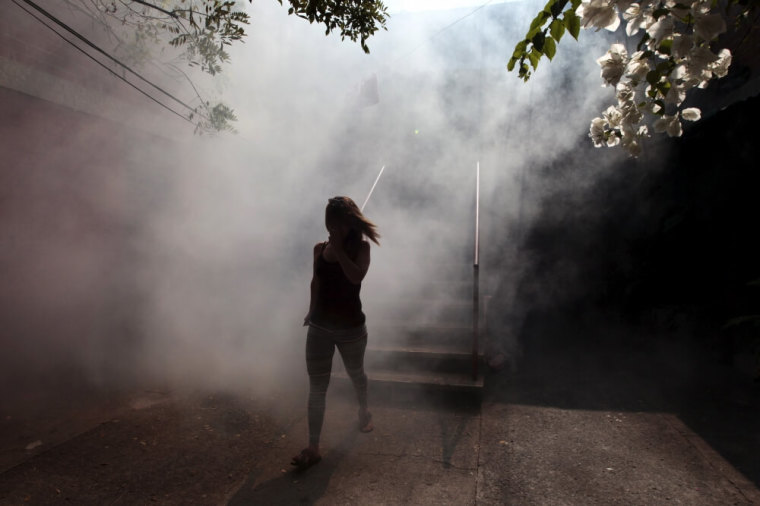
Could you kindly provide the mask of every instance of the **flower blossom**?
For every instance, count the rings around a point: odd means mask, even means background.
[[[719,78],[724,77],[727,73],[732,61],[732,57],[731,53],[729,49],[723,48],[719,53],[716,61],[709,65],[709,67],[714,76]]]
[[[622,136],[621,141],[621,146],[632,156],[638,156],[642,150],[641,141],[644,137],[648,137],[648,129],[644,124],[635,129],[633,125],[624,125],[621,131]]]
[[[719,14],[709,14],[697,16],[694,25],[694,32],[705,41],[711,41],[726,31],[726,25],[723,17]]]
[[[664,115],[654,122],[654,126],[655,132],[661,133],[662,132],[666,132],[671,137],[680,137],[682,134],[682,126],[678,114],[674,115]]]
[[[697,16],[709,13],[712,8],[713,8],[712,4],[712,0],[693,0],[691,7],[692,12]]]
[[[641,51],[637,51],[632,55],[625,68],[625,76],[632,80],[635,83],[643,81],[650,70],[648,59],[643,56],[645,52]]]
[[[685,120],[690,121],[697,121],[701,119],[701,110],[698,108],[692,107],[684,109],[681,113],[681,117]]]
[[[671,49],[671,55],[675,58],[683,58],[687,56],[689,52],[694,46],[694,40],[691,35],[676,33],[673,37],[673,41]]]
[[[713,64],[719,60],[719,57],[710,51],[709,47],[701,46],[697,46],[689,52],[688,56],[685,60],[686,73],[688,79],[694,80],[699,88],[704,88],[712,77],[713,72],[712,68]]]
[[[646,28],[646,32],[651,38],[657,47],[664,38],[672,37],[674,28],[674,22],[672,16],[661,16],[658,20],[651,24]]]
[[[621,43],[612,44],[608,52],[596,61],[601,67],[601,77],[605,82],[605,86],[616,86],[624,72],[628,61],[627,51]]]
[[[614,86],[617,104],[608,106],[600,116],[591,121],[588,135],[595,146],[620,146],[633,156],[641,154],[644,139],[650,136],[650,132],[665,133],[671,137],[683,136],[683,121],[698,121],[702,118],[700,109],[691,106],[672,114],[665,114],[666,110],[677,109],[683,104],[689,91],[696,87],[704,88],[713,79],[726,76],[733,57],[728,49],[722,49],[717,55],[710,49],[710,42],[726,31],[726,22],[717,9],[714,0],[582,0],[582,4],[576,11],[584,28],[605,28],[613,31],[619,26],[621,13],[629,36],[645,31],[636,51],[629,56],[624,44],[612,44],[607,52],[597,60],[604,86]],[[654,120],[649,127],[643,123],[646,116]]]
[[[601,29],[603,28],[614,32],[618,27],[620,23],[619,17],[612,2],[605,0],[591,0],[581,4],[576,12],[581,18],[581,22],[584,28],[591,26]]]
[[[603,146],[606,142],[606,133],[605,126],[607,125],[607,121],[604,118],[598,117],[592,120],[590,127],[589,136],[592,140],[595,147],[599,147]]]
[[[626,34],[629,36],[635,35],[638,31],[646,25],[648,20],[648,12],[642,8],[641,4],[637,3],[633,3],[623,12],[623,18],[627,21],[626,30]]]
[[[609,106],[603,113],[604,118],[611,128],[615,129],[620,127],[623,116],[621,111],[614,106]]]

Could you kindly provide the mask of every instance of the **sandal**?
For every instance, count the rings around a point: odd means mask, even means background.
[[[314,453],[310,448],[304,448],[300,453],[300,454],[294,457],[291,462],[291,465],[296,466],[298,471],[302,471],[307,469],[311,467],[321,461],[321,455]]]
[[[359,412],[359,431],[364,433],[368,433],[373,431],[374,427],[372,423],[372,415],[369,411],[365,411],[363,414],[361,410]]]

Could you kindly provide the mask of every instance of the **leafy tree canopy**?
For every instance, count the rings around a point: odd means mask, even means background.
[[[70,7],[98,21],[116,42],[122,56],[130,63],[140,63],[150,58],[151,47],[163,43],[175,48],[191,67],[195,67],[212,76],[222,71],[222,65],[230,59],[225,47],[244,38],[250,18],[237,0],[65,0]],[[359,44],[365,52],[369,53],[367,41],[378,29],[385,29],[388,16],[386,6],[379,0],[287,0],[289,14],[324,26],[326,35],[334,32]],[[196,125],[196,132],[231,130],[235,118],[233,110],[223,104],[212,104],[198,95],[199,105],[189,117]],[[284,0],[277,0],[282,5]]]

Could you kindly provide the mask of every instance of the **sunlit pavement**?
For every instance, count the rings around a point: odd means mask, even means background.
[[[252,399],[241,396],[198,394],[181,397],[139,396],[101,419],[89,417],[90,428],[55,441],[40,433],[41,446],[26,451],[26,456],[0,474],[0,504],[325,504],[584,504],[760,504],[757,482],[758,419],[757,388],[740,383],[732,387],[714,382],[682,383],[687,374],[674,368],[663,383],[654,361],[645,369],[632,367],[627,353],[599,355],[572,352],[523,361],[520,369],[491,375],[481,404],[466,403],[456,398],[407,395],[403,392],[377,393],[372,408],[376,429],[367,435],[357,431],[356,405],[349,389],[337,383],[330,391],[324,430],[322,462],[303,473],[293,472],[288,462],[306,443],[305,390],[274,392],[269,399]],[[30,432],[18,445],[31,443]]]

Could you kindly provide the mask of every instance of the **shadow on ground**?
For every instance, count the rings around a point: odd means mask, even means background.
[[[750,377],[730,365],[722,364],[712,351],[685,339],[642,334],[627,330],[593,327],[555,319],[536,318],[527,320],[520,337],[522,355],[511,370],[491,374],[487,379],[485,401],[585,410],[666,413],[674,415],[755,485],[760,487],[760,388]]]

